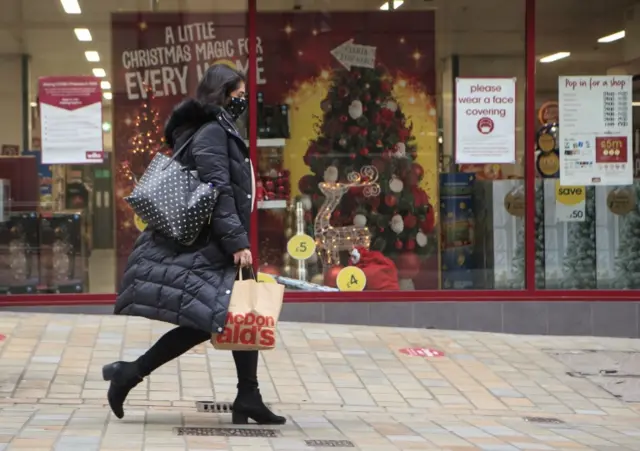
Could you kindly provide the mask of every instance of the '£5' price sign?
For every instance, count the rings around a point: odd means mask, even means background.
[[[287,246],[287,250],[289,254],[293,259],[298,260],[306,260],[314,254],[316,250],[316,245],[314,240],[311,236],[304,234],[299,234],[294,236],[288,241]]]
[[[584,186],[562,186],[559,181],[556,181],[556,217],[559,222],[581,222],[585,221],[586,189]]]

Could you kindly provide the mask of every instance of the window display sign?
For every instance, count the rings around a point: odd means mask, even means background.
[[[516,78],[456,78],[456,164],[516,163],[516,157]]]
[[[559,78],[560,116],[560,180],[562,185],[629,185],[633,183],[632,142],[632,76],[572,76]]]
[[[560,181],[556,181],[556,217],[559,222],[585,222],[586,190],[584,186],[564,186],[560,184]]]
[[[69,77],[40,77],[39,82],[39,98],[41,109],[42,149],[42,164],[64,164],[103,163],[102,106],[102,95],[99,78],[85,76],[73,76]]]

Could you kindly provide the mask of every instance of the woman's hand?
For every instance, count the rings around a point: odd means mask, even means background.
[[[238,265],[242,267],[247,267],[252,265],[252,255],[250,249],[243,249],[233,254],[234,260],[234,264]]]

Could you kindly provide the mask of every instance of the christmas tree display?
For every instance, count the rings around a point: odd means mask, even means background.
[[[132,191],[136,182],[143,174],[157,153],[163,149],[164,141],[163,130],[159,111],[153,106],[154,98],[153,91],[150,87],[146,87],[146,96],[133,118],[123,118],[125,127],[132,129],[131,135],[128,139],[128,153],[116,162],[116,217],[117,225],[128,239],[118,239],[118,250],[120,255],[125,255],[129,253],[140,231],[144,229],[144,225],[135,215],[128,203],[124,200]]]
[[[322,116],[317,118],[316,129],[317,137],[310,142],[304,158],[312,173],[301,178],[299,184],[300,191],[311,198],[314,216],[321,209],[333,227],[356,226],[362,238],[359,242],[370,244],[371,249],[383,252],[387,256],[400,255],[398,260],[409,266],[419,266],[418,255],[427,255],[435,252],[436,240],[433,236],[435,217],[433,207],[425,190],[420,186],[425,172],[422,166],[415,161],[418,151],[410,122],[393,96],[393,80],[384,66],[379,65],[372,69],[355,67],[334,71],[326,98],[321,102]],[[340,195],[330,199],[331,209],[326,211],[327,187],[354,184],[353,176],[359,177],[355,186],[335,189]],[[369,184],[376,184],[376,190],[373,196]]]
[[[567,241],[566,252],[563,259],[563,268],[562,287],[572,289],[595,289],[597,284],[596,269],[596,250],[595,227],[595,187],[586,187],[585,214],[585,220],[581,222],[571,222],[567,224]]]
[[[536,288],[541,289],[545,288],[545,273],[544,269],[545,259],[544,213],[544,186],[542,182],[537,181],[535,191],[535,248],[535,282]],[[518,243],[513,262],[513,278],[510,285],[514,289],[525,289],[525,222],[522,221],[518,229]]]
[[[631,211],[620,217],[620,226],[618,251],[615,258],[615,262],[616,276],[613,284],[613,288],[622,289],[636,289],[640,288],[640,212],[637,205]],[[632,188],[635,192],[635,199],[640,199],[640,185],[637,181]]]

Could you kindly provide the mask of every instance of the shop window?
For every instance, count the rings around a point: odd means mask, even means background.
[[[0,237],[0,294],[72,293],[113,294],[133,244],[145,226],[133,213],[124,200],[134,182],[163,144],[163,125],[174,105],[193,93],[201,73],[208,64],[222,62],[247,69],[247,1],[209,0],[205,2],[123,2],[53,2],[2,2],[0,15],[18,25],[0,26],[3,56],[0,60]],[[92,112],[77,118],[77,122],[60,123],[48,133],[55,133],[58,146],[53,152],[47,146],[43,127],[45,99],[39,89],[40,77],[60,77],[64,80],[78,80],[70,77],[96,77],[102,97],[96,102],[102,121]],[[75,134],[86,131],[87,123],[104,139],[101,148],[88,149],[97,160],[85,162],[86,152],[71,152],[87,136]]]
[[[547,0],[537,0],[536,48],[539,56],[536,80],[536,105],[538,109],[536,148],[537,176],[536,187],[536,284],[539,289],[640,289],[640,268],[637,257],[640,251],[638,195],[640,191],[638,176],[638,139],[640,126],[635,119],[637,94],[640,86],[635,80],[640,72],[640,56],[637,45],[637,7],[625,2],[592,1],[581,6],[579,10]],[[594,24],[585,28],[584,23]]]
[[[261,272],[287,278],[291,287],[307,284],[344,290],[524,289],[524,29],[524,1],[466,2],[307,1],[293,11],[282,9],[282,1],[258,1],[258,105],[259,243]]]

